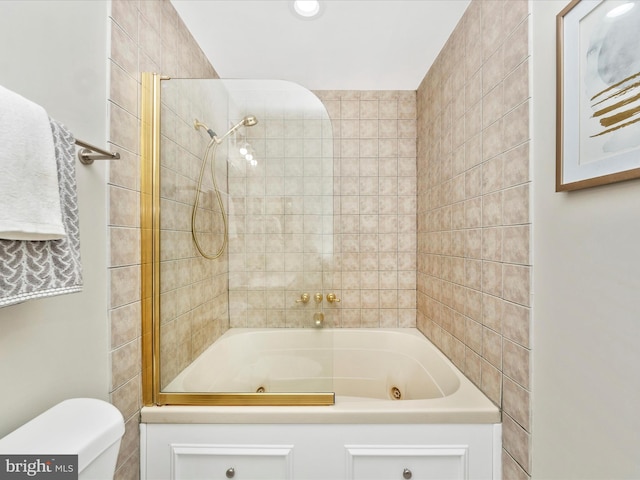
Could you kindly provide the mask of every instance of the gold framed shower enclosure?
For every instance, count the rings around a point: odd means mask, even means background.
[[[158,405],[185,405],[274,406],[297,405],[332,405],[334,401],[334,392],[304,393],[187,392],[163,392],[161,386],[160,338],[161,334],[160,269],[161,249],[160,231],[161,145],[161,83],[171,78],[154,73],[144,72],[141,75],[140,175],[141,251],[141,272],[142,386],[143,404],[147,406]]]

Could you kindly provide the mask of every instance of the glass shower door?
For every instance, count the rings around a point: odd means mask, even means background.
[[[268,388],[256,388],[255,381],[227,386],[215,380],[216,372],[237,366],[214,351],[229,329],[309,329],[323,326],[322,318],[326,292],[327,267],[333,260],[333,145],[331,123],[323,105],[310,91],[289,82],[275,81],[168,79],[159,83],[160,103],[157,174],[157,208],[148,206],[143,192],[143,212],[153,209],[159,248],[154,253],[157,287],[153,296],[154,344],[153,369],[158,391],[154,403],[197,403],[268,404],[291,403],[291,396],[313,392],[333,392],[332,338],[329,331],[314,336],[307,346],[290,345],[277,353],[268,347],[245,352],[247,367],[260,370],[277,356],[280,364],[299,365],[306,362],[315,375],[297,374],[275,378],[269,373]],[[183,380],[196,368],[209,369],[209,378],[201,383]],[[214,365],[198,365],[208,359],[214,358]],[[327,396],[310,403],[327,403]]]

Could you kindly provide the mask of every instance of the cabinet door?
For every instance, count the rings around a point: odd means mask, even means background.
[[[292,479],[292,454],[293,446],[289,445],[205,445],[171,444],[171,480],[225,480],[229,479],[238,480],[281,480]]]
[[[352,445],[347,447],[347,478],[355,480],[467,480],[467,456],[468,449],[466,445],[444,446],[394,446]]]

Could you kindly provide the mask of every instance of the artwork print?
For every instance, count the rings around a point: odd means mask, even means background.
[[[559,16],[559,65],[559,92],[561,119],[559,139],[560,145],[557,190],[569,190],[640,177],[640,59],[640,1],[573,1]]]
[[[585,52],[581,67],[581,76],[584,81],[581,109],[586,120],[582,125],[581,162],[597,161],[602,156],[612,155],[640,146],[640,54],[640,6],[626,2],[632,8],[607,22],[607,1],[598,7],[583,20],[584,26],[581,30],[581,50]]]

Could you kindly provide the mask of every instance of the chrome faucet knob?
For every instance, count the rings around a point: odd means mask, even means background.
[[[331,303],[337,303],[341,301],[334,293],[328,293],[326,297],[328,302]]]
[[[310,295],[307,293],[303,293],[302,295],[301,293],[300,299],[296,300],[296,303],[301,303],[305,304],[309,302],[310,298]]]

